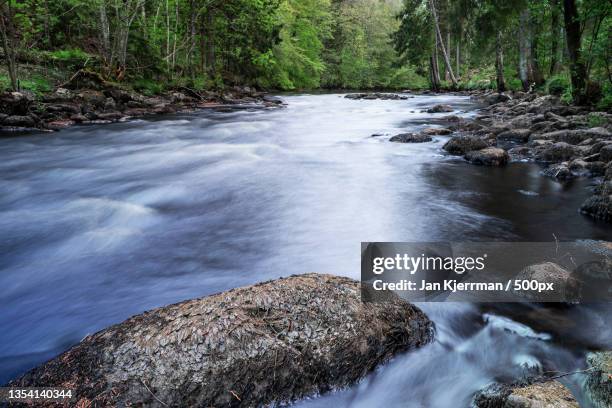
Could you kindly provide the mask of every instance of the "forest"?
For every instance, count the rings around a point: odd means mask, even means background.
[[[0,72],[0,88],[28,89],[36,93],[46,93],[81,69],[97,72],[107,80],[123,84],[145,94],[157,94],[180,85],[198,89],[216,89],[235,85],[252,86],[266,90],[358,89],[458,89],[537,90],[554,94],[579,104],[596,104],[604,110],[612,107],[612,74],[610,51],[612,32],[612,2],[605,0],[519,0],[510,2],[498,0],[103,0],[0,0],[3,63]]]

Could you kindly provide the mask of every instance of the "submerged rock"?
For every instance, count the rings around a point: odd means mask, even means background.
[[[467,153],[465,157],[471,163],[480,165],[491,166],[502,166],[507,164],[509,160],[509,155],[505,150],[498,148],[492,147],[488,147],[480,150],[474,150]]]
[[[168,306],[143,313],[88,337],[70,350],[10,383],[11,386],[65,387],[74,389],[78,406],[148,406],[153,405],[182,406],[258,406],[283,403],[354,383],[396,353],[423,345],[432,339],[432,324],[419,309],[391,294],[390,301],[382,303],[365,303],[361,301],[359,282],[347,278],[315,274],[307,274],[258,284]]]
[[[421,143],[428,142],[432,141],[432,137],[426,134],[421,133],[417,134],[413,133],[405,133],[403,134],[396,135],[388,139],[392,142],[405,143]]]

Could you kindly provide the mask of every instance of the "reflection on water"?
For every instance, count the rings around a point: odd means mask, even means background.
[[[96,127],[79,127],[57,133],[0,140],[0,300],[0,383],[64,350],[87,334],[150,308],[272,278],[313,271],[358,277],[360,241],[535,240],[597,238],[612,238],[612,229],[577,215],[577,208],[587,194],[587,180],[564,186],[540,176],[536,165],[514,164],[505,169],[482,169],[444,155],[440,149],[446,137],[436,137],[434,144],[404,145],[387,142],[388,137],[369,137],[375,133],[396,134],[443,115],[420,113],[421,108],[445,102],[463,111],[472,107],[464,97],[422,96],[403,101],[349,101],[337,95],[287,96],[288,109],[226,113],[211,112]],[[466,379],[457,399],[491,378],[478,353],[486,354],[488,364],[507,365],[509,360],[533,355],[529,347],[543,347],[562,364],[573,365],[579,358],[559,346],[542,346],[541,340],[527,339],[525,350],[499,354],[499,349],[516,347],[515,335],[486,324],[466,338],[449,329],[460,341],[448,341],[465,349],[464,355],[440,342],[394,362],[361,387],[375,387],[381,381],[397,381],[398,392],[421,384],[424,396],[451,377],[474,370],[480,380]],[[462,329],[474,326],[474,306],[441,306],[436,316],[441,329],[450,315],[458,314]],[[439,374],[441,354],[457,356]],[[469,346],[488,343],[483,338],[495,339],[488,349]],[[411,377],[393,374],[397,371],[412,372]],[[334,398],[351,398],[344,394],[335,394]]]

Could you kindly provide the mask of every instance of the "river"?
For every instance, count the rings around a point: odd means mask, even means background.
[[[0,138],[0,371],[0,384],[62,352],[83,337],[144,310],[277,277],[312,271],[359,277],[360,241],[538,241],[612,238],[612,228],[579,215],[576,210],[588,195],[589,179],[562,184],[541,176],[535,164],[515,163],[501,169],[484,169],[443,154],[441,148],[446,137],[436,137],[434,143],[400,144],[388,142],[388,136],[422,127],[443,114],[420,113],[423,108],[447,102],[462,116],[474,116],[474,104],[462,96],[419,96],[403,101],[354,101],[335,94],[284,96],[287,108],[228,112],[210,111],[100,126],[75,127],[53,134]],[[524,364],[541,364],[565,371],[581,366],[584,347],[611,346],[610,314],[591,307],[572,311],[581,324],[571,342],[556,342],[554,333],[542,333],[508,318],[513,312],[488,311],[471,304],[422,304],[437,326],[436,343],[396,359],[353,388],[298,403],[303,406],[397,406],[409,396],[416,406],[455,407],[467,404],[473,392],[492,381],[518,377]],[[564,381],[579,394],[577,381],[570,376]]]

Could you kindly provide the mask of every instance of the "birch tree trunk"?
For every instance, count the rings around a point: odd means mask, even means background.
[[[504,74],[503,50],[502,45],[502,33],[498,30],[496,38],[496,69],[497,91],[500,93],[505,92],[506,88]]]
[[[100,24],[100,29],[102,49],[102,54],[106,64],[112,66],[114,62],[110,54],[110,30],[108,18],[106,10],[105,0],[101,0],[99,4]]]
[[[432,14],[434,21],[435,28],[439,44],[442,51],[446,69],[448,70],[449,74],[453,87],[457,87],[457,81],[454,75],[450,61],[449,56],[445,47],[443,38],[441,34],[437,13],[434,0],[430,0],[430,6]]]
[[[526,93],[530,88],[529,77],[529,53],[530,42],[528,37],[529,17],[529,13],[527,9],[521,11],[519,18],[518,38],[519,46],[519,79],[521,80],[523,89]]]

